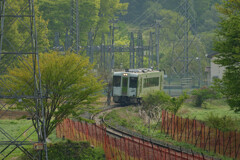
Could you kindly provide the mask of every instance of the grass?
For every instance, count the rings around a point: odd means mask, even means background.
[[[37,141],[37,136],[35,132],[33,131],[35,130],[33,126],[32,125],[32,121],[28,120],[23,120],[0,120],[0,124],[1,128],[2,129],[6,132],[0,132],[0,141],[10,141],[11,138],[11,140],[22,141],[24,140],[29,141],[33,141],[31,142]],[[12,145],[5,149],[1,155],[0,153],[0,159],[3,159],[4,155],[6,156],[9,152],[13,150],[15,146]],[[7,159],[10,159],[18,156],[23,152],[18,148],[12,152],[11,155],[9,155]],[[5,145],[1,145],[0,148],[1,152],[6,146]],[[32,146],[23,146],[27,149],[34,147]],[[10,135],[8,135],[4,134],[6,133]],[[27,132],[24,132],[25,131]],[[23,136],[20,136],[21,135]]]
[[[5,114],[5,116],[1,117],[0,122],[0,142],[6,141],[10,141],[9,138],[10,136],[12,141],[13,140],[21,141],[25,140],[35,142],[37,141],[37,134],[33,131],[35,130],[33,126],[32,125],[32,121],[30,120],[26,120],[27,115],[24,114],[26,113],[21,113],[19,112],[17,116],[15,112],[11,112],[17,109],[15,105],[11,106],[12,105],[6,105],[5,107],[10,109],[11,114],[9,116]],[[104,105],[106,101],[106,97],[102,97],[94,104],[90,107],[88,106],[84,108],[84,111],[91,113],[95,113],[100,111]],[[4,150],[0,155],[0,159],[2,159],[13,150],[15,146],[13,145],[12,145],[8,147],[6,145],[0,145],[0,151]],[[15,159],[24,153],[18,148],[17,147],[6,159],[6,160],[10,160]],[[56,133],[54,132],[48,137],[50,138],[52,143],[58,143],[67,142],[60,139],[56,138]],[[93,121],[77,116],[76,117],[80,120],[88,121],[89,123],[93,123]],[[23,147],[27,149],[28,150],[33,148],[33,146],[31,145],[27,145]],[[25,134],[24,131],[29,128],[30,126],[30,128]],[[3,129],[5,133],[2,132],[2,128]],[[82,107],[78,110],[82,110]],[[7,147],[6,149],[3,148]],[[2,99],[1,102],[3,101]],[[8,134],[10,135],[5,135]],[[16,138],[19,137],[18,139]]]
[[[232,158],[230,158],[221,156],[222,155],[217,155],[211,152],[210,153],[194,146],[194,145],[189,144],[182,142],[178,142],[173,140],[165,134],[160,132],[160,125],[159,123],[158,125],[156,120],[152,122],[150,126],[150,131],[149,128],[148,121],[145,119],[141,118],[138,114],[138,112],[139,108],[130,106],[131,107],[127,107],[117,110],[118,111],[113,111],[106,116],[105,120],[107,120],[111,125],[118,126],[122,126],[142,134],[168,143],[176,146],[180,146],[184,148],[191,149],[196,152],[201,152],[207,155],[216,157],[227,160]],[[194,108],[191,103],[186,103],[179,112],[179,115],[192,118],[196,118],[196,119],[204,121],[206,114],[210,112],[208,111],[214,112],[221,113],[221,115],[230,115],[234,117],[238,116],[239,115],[229,110],[229,108],[226,104],[221,101],[211,101],[207,103],[206,109],[202,108]]]
[[[48,146],[49,155],[49,159],[60,160],[73,160],[77,159],[86,160],[84,159],[92,160],[97,159],[101,160],[105,159],[104,156],[104,152],[102,148],[92,148],[88,142],[69,142],[71,141],[61,139],[56,137],[56,131],[55,131],[47,138],[49,138],[51,142]],[[27,141],[37,141],[37,136],[32,126],[32,121],[30,120],[22,119],[20,120],[0,120],[0,124],[1,128],[5,130],[14,139],[20,136],[20,137],[17,141],[23,140],[27,137]],[[6,159],[7,160],[26,160],[27,158],[23,152],[19,149],[18,148],[12,152]],[[5,157],[2,155],[6,155],[9,153],[13,150],[15,146],[10,146],[1,154],[0,155],[0,159],[2,159]],[[0,134],[0,140],[1,142],[5,141],[9,141],[9,140],[1,131]],[[32,145],[28,145],[23,147],[27,149],[27,150],[31,152],[35,152]],[[0,151],[2,151],[6,146],[7,145],[0,145]],[[20,135],[29,127],[31,127],[28,131],[21,136]],[[29,135],[33,132],[35,133],[31,135],[32,136]],[[34,156],[37,153],[33,153]],[[73,146],[72,148],[70,147]]]
[[[236,129],[240,130],[240,113],[236,113],[232,110],[230,108],[225,101],[226,100],[208,100],[202,108],[196,107],[193,106],[193,102],[190,101],[184,104],[184,106],[178,111],[177,115],[186,118],[199,120],[203,122],[206,122],[207,118],[211,113],[220,117],[228,116],[235,120],[237,123]]]
[[[105,156],[104,152],[102,148],[92,148],[89,142],[80,141],[82,142],[75,142],[67,140],[63,140],[65,141],[59,141],[56,143],[48,144],[48,159],[53,160],[97,160],[105,160]],[[28,158],[26,156],[22,155],[16,160],[28,160]],[[30,150],[31,153],[34,150]]]

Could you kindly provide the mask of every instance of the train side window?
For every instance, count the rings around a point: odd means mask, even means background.
[[[159,86],[159,77],[155,77],[151,78],[145,78],[144,80],[144,84],[143,88],[152,87]]]
[[[137,77],[130,77],[130,83],[129,87],[132,88],[137,88],[137,79],[138,81]]]
[[[116,87],[120,87],[121,85],[121,76],[113,76],[113,86]]]

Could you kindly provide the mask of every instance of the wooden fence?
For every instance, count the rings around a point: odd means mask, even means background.
[[[106,128],[102,126],[99,126],[95,124],[89,124],[87,123],[74,121],[69,119],[65,119],[62,123],[58,125],[56,129],[56,133],[58,138],[65,138],[74,141],[89,141],[92,145],[104,148],[106,159],[111,160],[171,160],[202,160],[207,159],[202,155],[191,153],[186,153],[177,151],[173,149],[159,146],[147,141],[134,137],[130,137],[115,138],[111,136],[107,135]]]
[[[162,123],[161,130],[165,133],[172,137],[172,139],[179,141],[181,141],[192,144],[205,150],[221,154],[222,155],[237,159],[240,159],[240,153],[239,155],[240,145],[240,133],[236,131],[226,132],[221,131],[218,129],[211,128],[207,126],[203,123],[199,121],[180,117],[165,111],[163,111],[162,114]]]

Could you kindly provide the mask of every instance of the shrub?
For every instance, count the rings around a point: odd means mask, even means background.
[[[185,93],[181,95],[178,97],[172,97],[170,96],[166,93],[162,91],[158,91],[149,94],[144,97],[143,98],[143,105],[142,109],[148,113],[150,110],[150,112],[154,112],[154,111],[158,112],[160,110],[153,109],[157,107],[163,109],[168,110],[176,114],[178,110],[179,110],[183,103],[184,103],[185,99],[187,99],[188,95]],[[149,115],[150,117],[152,116],[150,115]]]
[[[182,107],[182,105],[184,102],[188,97],[189,96],[185,93],[183,94],[178,97],[174,97],[170,99],[170,104],[168,108],[168,110],[174,113],[175,114],[176,114],[178,110]]]
[[[171,98],[169,95],[162,91],[157,91],[150,93],[144,96],[143,99],[143,105],[142,109],[145,111],[149,111],[155,108],[156,107],[158,107],[165,108],[169,102]]]
[[[97,159],[99,160],[103,160],[105,159],[105,155],[103,149],[97,148],[92,148],[89,143],[90,142],[74,142],[67,140],[69,141],[64,142],[60,142],[55,144],[52,144],[48,145],[48,158],[51,160],[93,160]],[[20,160],[28,160],[29,158],[25,155],[21,157]],[[29,152],[33,152],[35,151],[31,151]]]
[[[194,105],[197,107],[202,107],[202,104],[208,99],[215,99],[220,97],[220,94],[211,88],[203,87],[202,88],[193,90],[192,93],[193,96],[194,94]]]
[[[237,129],[237,121],[229,116],[224,116],[222,117],[212,113],[211,111],[211,113],[207,115],[207,117],[206,122],[208,126],[214,128],[218,129],[222,131],[232,131],[236,129]]]

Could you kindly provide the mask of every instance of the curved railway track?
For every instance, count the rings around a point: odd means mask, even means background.
[[[104,109],[96,114],[92,115],[91,117],[92,121],[93,119],[97,125],[104,125],[108,128],[106,128],[107,134],[111,135],[111,136],[120,138],[125,137],[126,137],[130,138],[134,140],[133,136],[134,137],[138,138],[135,140],[138,141],[138,139],[141,139],[147,142],[149,142],[149,144],[152,144],[166,149],[170,149],[176,152],[179,152],[179,154],[186,153],[184,154],[195,155],[201,155],[207,160],[209,159],[214,160],[218,160],[220,159],[204,155],[202,153],[198,153],[193,151],[189,149],[184,149],[181,147],[170,145],[164,142],[162,142],[158,140],[152,139],[148,137],[144,136],[136,136],[136,134],[132,134],[122,130],[107,123],[104,119],[108,113],[109,113],[114,110],[117,110],[123,107],[119,105],[113,105],[109,107]]]

